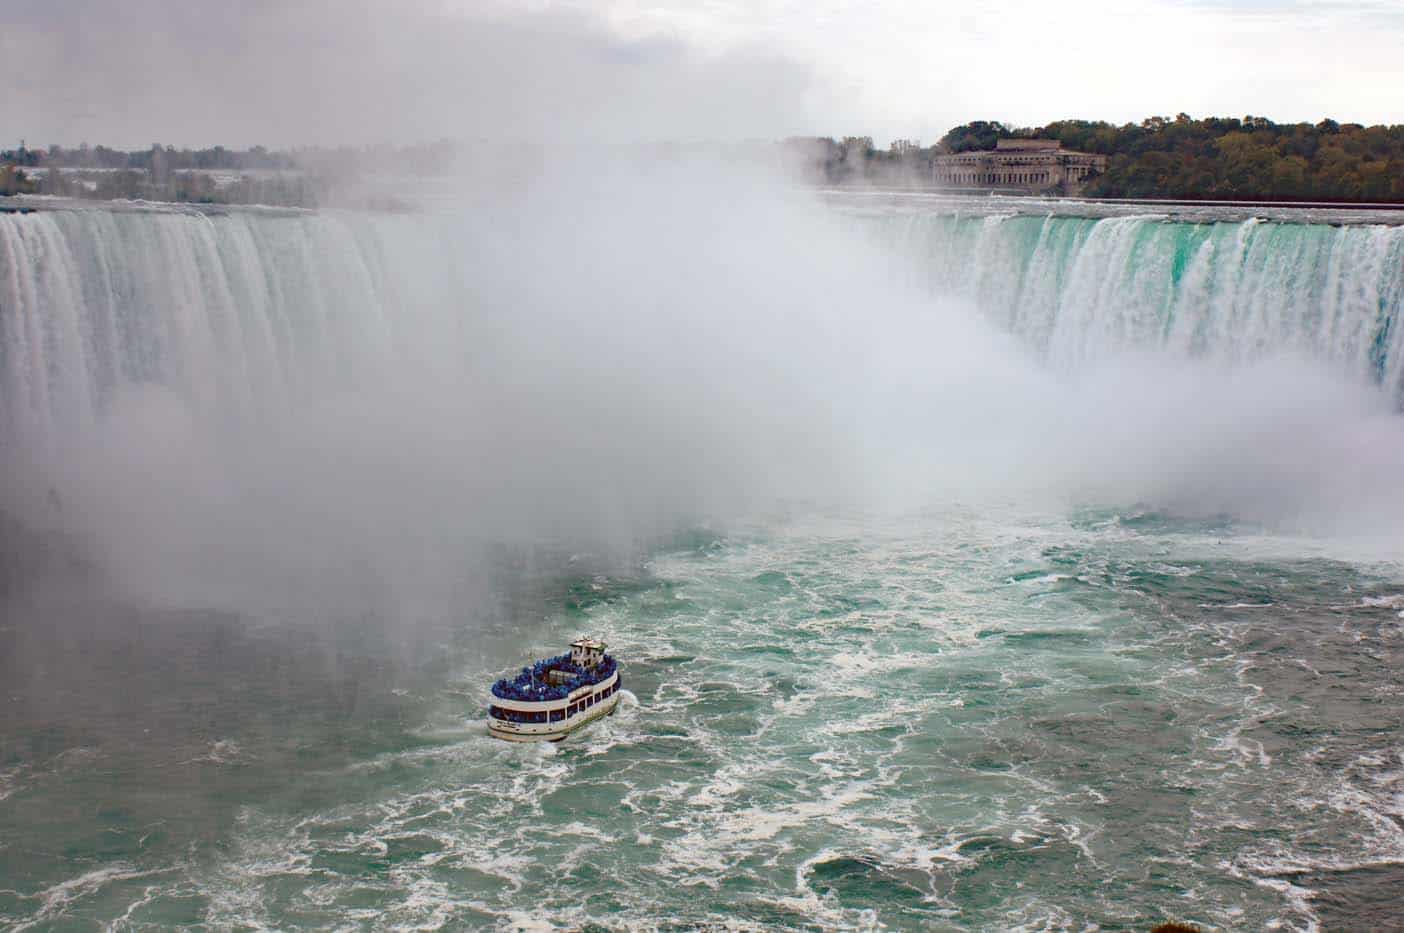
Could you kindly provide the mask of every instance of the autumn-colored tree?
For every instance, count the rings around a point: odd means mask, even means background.
[[[1120,126],[1098,121],[1062,120],[1037,128],[1013,128],[997,122],[977,121],[951,130],[941,141],[943,152],[993,148],[1000,138],[1033,137],[1058,139],[1067,149],[1108,155],[1107,170],[1089,181],[1085,193],[1091,196],[1292,201],[1323,201],[1404,203],[1404,125],[1365,126],[1325,119],[1317,123],[1277,124],[1263,116],[1193,118],[1181,112],[1174,117],[1156,116]]]

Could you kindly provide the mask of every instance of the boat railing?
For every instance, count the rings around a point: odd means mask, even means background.
[[[619,691],[622,683],[617,680],[598,693],[582,696],[568,706],[552,709],[530,710],[517,710],[494,705],[489,706],[489,715],[493,718],[521,724],[541,724],[561,722],[602,702]]]
[[[618,665],[612,656],[606,655],[592,668],[584,668],[572,663],[569,653],[539,661],[529,667],[523,667],[515,677],[499,679],[492,687],[492,694],[501,699],[534,702],[569,699],[571,693],[582,688],[603,682],[615,673]],[[562,682],[550,676],[551,672],[560,672],[571,675]]]

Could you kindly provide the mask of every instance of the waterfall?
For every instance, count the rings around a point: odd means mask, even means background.
[[[704,203],[681,186],[658,186],[645,198],[604,197],[584,210],[512,203],[499,213],[305,214],[88,209],[0,215],[0,510],[74,537],[124,592],[177,604],[269,613],[375,610],[386,616],[450,617],[470,569],[494,548],[550,544],[551,552],[631,555],[635,546],[699,517],[740,515],[773,500],[910,502],[1009,491],[1117,502],[1167,502],[1175,508],[1297,520],[1306,502],[1322,522],[1362,526],[1395,482],[1404,454],[1378,394],[1334,377],[1331,365],[1400,399],[1404,357],[1397,321],[1404,301],[1404,228],[1263,222],[1177,223],[1148,218],[846,214],[788,201]],[[1192,358],[1267,365],[1235,368],[1181,364]],[[1038,350],[1049,365],[1032,365],[1008,335]],[[1164,367],[1122,360],[1127,354],[1160,354]],[[1318,445],[1309,457],[1290,457],[1307,438]],[[887,241],[874,250],[848,226]],[[1087,371],[1087,380],[1057,379],[1055,371]],[[1310,355],[1324,366],[1269,356]]]
[[[433,236],[410,218],[336,213],[292,217],[240,212],[219,215],[85,210],[0,215],[0,424],[8,436],[87,426],[126,389],[152,384],[174,391],[201,416],[248,416],[265,407],[286,404],[303,384],[364,380],[412,348],[419,316],[444,311],[456,286],[451,264],[427,262],[436,249]]]
[[[862,216],[858,222],[871,227],[900,260],[901,274],[934,293],[959,295],[972,302],[1000,326],[1020,336],[1056,367],[1068,369],[1127,350],[1157,350],[1179,355],[1248,361],[1283,352],[1301,353],[1337,364],[1348,374],[1379,384],[1398,400],[1404,400],[1404,338],[1398,321],[1404,309],[1404,226],[1247,221],[1204,223],[1177,222],[1158,217],[1087,218],[906,213]]]
[[[472,239],[453,231],[444,217],[327,213],[292,217],[246,212],[219,213],[64,210],[0,215],[0,425],[7,437],[91,424],[126,390],[151,384],[176,393],[201,417],[244,417],[288,403],[308,387],[372,385],[386,366],[462,366],[472,344]],[[962,296],[1064,371],[1129,350],[1247,361],[1282,352],[1308,354],[1404,398],[1404,335],[1397,323],[1404,306],[1404,227],[1249,221],[1188,224],[1152,217],[978,216],[931,212],[866,215],[856,220],[885,240],[896,273],[934,294]]]

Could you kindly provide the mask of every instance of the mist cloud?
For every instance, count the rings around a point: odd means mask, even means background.
[[[32,144],[89,142],[138,148],[156,141],[181,145],[271,145],[411,142],[442,138],[553,141],[775,137],[803,124],[801,101],[816,79],[812,70],[772,50],[744,46],[704,51],[675,36],[620,37],[587,11],[545,7],[535,11],[480,4],[465,9],[383,0],[264,0],[235,4],[140,0],[116,5],[99,0],[19,1],[0,15],[0,75],[7,90],[6,130],[27,134]]]

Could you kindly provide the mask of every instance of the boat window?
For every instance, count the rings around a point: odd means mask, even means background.
[[[552,710],[550,713],[550,720],[554,722],[562,720],[565,718],[565,714],[564,710]]]
[[[567,716],[573,716],[577,711],[577,704],[570,704],[567,709]]]

